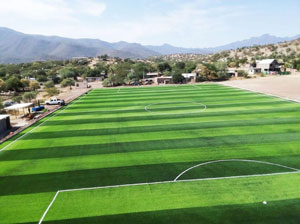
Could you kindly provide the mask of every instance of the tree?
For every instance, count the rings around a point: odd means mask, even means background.
[[[59,90],[55,87],[50,87],[52,88],[47,88],[46,91],[49,97],[50,96],[51,97],[59,94]]]
[[[6,86],[7,90],[9,90],[17,92],[22,88],[23,88],[23,86],[19,78],[18,78],[14,76],[10,78],[6,81]]]
[[[114,86],[120,85],[124,84],[125,80],[125,79],[127,76],[132,70],[131,66],[132,66],[131,62],[121,62],[116,65],[114,65],[111,69],[112,75],[111,73],[108,77],[109,82]]]
[[[54,82],[52,81],[46,81],[48,82],[44,83],[44,86],[47,90],[49,88],[53,88],[54,86]]]
[[[186,64],[183,62],[178,62],[175,64],[175,68],[182,70],[185,69]]]
[[[74,86],[75,86],[75,82],[74,79],[68,78],[65,79],[60,83],[61,87],[65,87],[69,86],[71,91],[73,85]]]
[[[37,78],[38,82],[46,82],[48,79],[46,75],[38,75]]]
[[[34,80],[30,82],[29,87],[32,91],[35,91],[40,88],[40,85],[38,81]]]
[[[202,79],[202,81],[210,81],[214,80],[217,74],[216,68],[213,65],[209,64],[205,64],[204,66],[204,63],[201,67],[201,74],[200,79]]]
[[[190,61],[186,63],[185,67],[185,71],[188,73],[189,73],[193,72],[196,68],[196,64],[194,62]]]
[[[298,64],[296,68],[299,72],[300,70],[300,64]]]
[[[143,79],[146,73],[153,71],[153,68],[151,68],[151,65],[148,65],[144,63],[135,63],[137,64],[133,65],[133,69],[134,73],[138,79]]]
[[[28,92],[24,93],[23,97],[23,101],[26,102],[30,102],[37,97],[37,92]]]
[[[4,82],[1,78],[0,80],[0,92],[3,91],[5,91],[7,88],[5,81]]]
[[[174,73],[172,77],[173,82],[176,83],[184,83],[185,79],[182,75],[180,71],[179,70],[175,70],[177,71],[174,71]]]
[[[107,77],[103,82],[102,85],[105,87],[110,87],[111,85],[110,81],[109,81]]]
[[[172,71],[172,69],[170,65],[168,64],[170,63],[164,62],[159,64],[158,63],[158,67],[157,65],[159,72],[161,72],[162,73],[167,70],[168,71],[170,71],[168,72]]]
[[[225,62],[218,61],[220,62],[216,62],[214,65],[217,71],[226,72],[227,70],[227,63]]]
[[[30,81],[26,79],[22,79],[20,80],[21,82],[23,87],[23,91],[25,91],[25,88],[28,88],[30,84]]]
[[[106,78],[103,82],[103,86],[108,87],[112,86],[116,86],[117,84],[117,76],[113,74],[109,74],[108,77],[109,78]]]
[[[133,81],[134,82],[139,81],[139,77],[133,72],[135,71],[132,71],[129,73],[128,74],[124,81],[129,84]]]
[[[60,83],[61,79],[54,73],[53,73],[49,75],[49,78],[54,82],[52,83],[56,84]]]
[[[4,108],[3,101],[2,97],[0,97],[0,109],[3,109]]]
[[[71,78],[76,79],[78,75],[77,70],[76,72],[75,68],[71,67],[66,67],[62,69],[59,72],[60,76],[61,74],[62,79]]]

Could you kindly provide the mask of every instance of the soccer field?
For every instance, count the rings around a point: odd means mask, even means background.
[[[300,223],[300,104],[278,98],[215,84],[203,85],[189,85],[154,87],[110,89],[96,89],[46,118],[24,132],[15,139],[0,145],[0,223],[57,223],[61,224],[74,223],[78,224],[113,223],[270,223]]]

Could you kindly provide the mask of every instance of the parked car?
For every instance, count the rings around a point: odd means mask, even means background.
[[[62,100],[55,98],[50,98],[50,100],[46,101],[45,104],[48,105],[65,105],[65,101],[63,100]]]
[[[36,112],[41,111],[45,109],[45,107],[41,105],[42,106],[37,106],[32,108],[32,112]]]
[[[4,103],[4,107],[8,107],[13,105],[17,103],[14,102],[12,101],[8,101]]]

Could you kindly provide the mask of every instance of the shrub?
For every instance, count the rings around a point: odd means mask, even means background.
[[[12,101],[19,103],[21,103],[22,99],[23,99],[22,96],[14,96],[12,99]]]
[[[44,86],[46,89],[54,87],[54,82],[52,81],[48,81],[44,83]]]
[[[71,89],[72,89],[71,86],[75,86],[75,82],[74,79],[70,78],[67,78],[65,79],[60,83],[61,87],[65,87],[69,86],[70,88]]]
[[[58,95],[59,94],[59,90],[55,87],[50,87],[52,88],[48,88],[46,89],[47,95],[51,97],[52,96]]]
[[[23,97],[23,101],[26,102],[30,102],[37,97],[37,92],[28,92],[24,93]]]
[[[35,81],[31,81],[29,86],[32,91],[35,91],[40,88],[40,85],[38,81],[34,80]]]

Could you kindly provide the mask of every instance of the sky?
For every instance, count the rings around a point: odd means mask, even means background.
[[[127,41],[150,45],[161,45],[165,43],[182,47],[212,47],[269,33],[281,37],[300,35],[300,0],[171,0],[0,0],[0,26],[31,34],[54,35],[75,38],[88,38],[99,39],[110,42]]]

